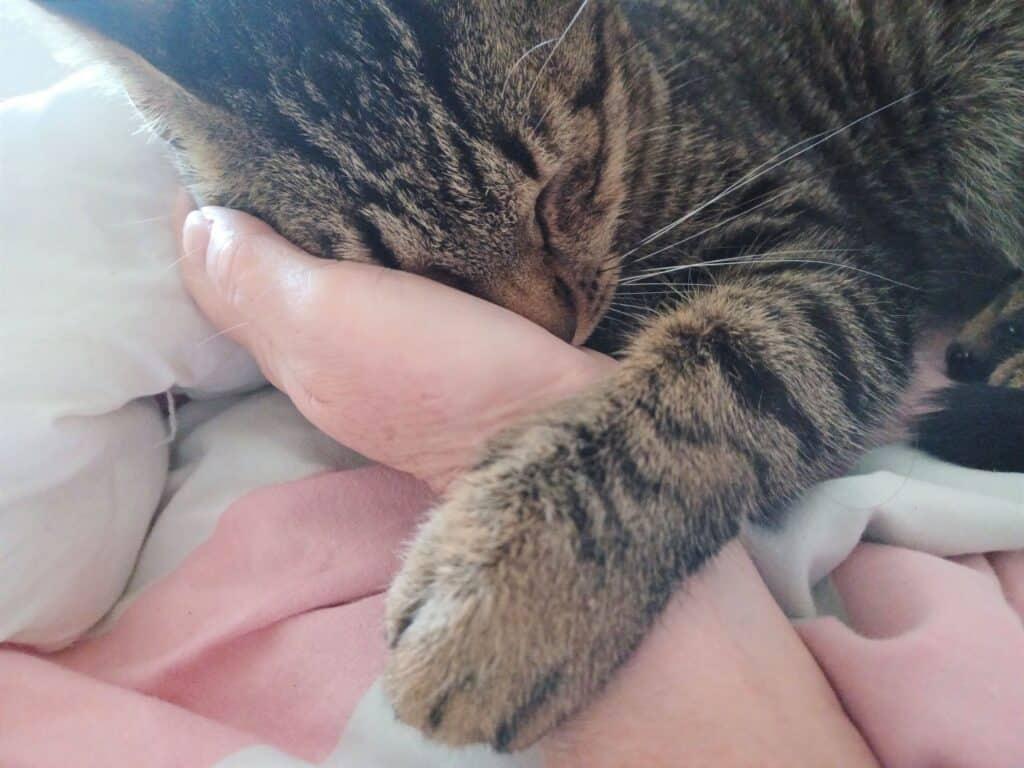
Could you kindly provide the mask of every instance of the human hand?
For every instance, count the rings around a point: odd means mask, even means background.
[[[576,393],[614,369],[612,360],[571,347],[540,328],[500,308],[416,276],[357,263],[320,261],[300,251],[255,219],[226,209],[191,213],[185,226],[183,272],[191,293],[211,320],[252,352],[270,381],[286,392],[310,421],[332,437],[373,459],[409,472],[440,490],[471,463],[488,437],[545,405]],[[604,695],[572,723],[544,741],[542,749],[548,768],[703,765],[724,766],[876,765],[865,744],[845,715],[823,675],[773,601],[743,551],[735,544],[720,559],[689,581],[634,657],[613,680]]]
[[[182,271],[188,288],[207,317],[252,353],[269,380],[288,395],[303,414],[322,431],[369,458],[415,475],[439,490],[472,463],[487,439],[529,414],[579,391],[614,368],[612,359],[572,347],[524,319],[497,306],[420,277],[365,264],[320,260],[300,251],[256,219],[234,211],[210,208],[188,214],[184,229]]]
[[[773,599],[742,546],[736,542],[682,586],[631,660],[621,668],[603,693],[590,707],[544,742],[545,768],[814,768],[837,765],[846,768],[878,768],[878,764],[815,661]]]

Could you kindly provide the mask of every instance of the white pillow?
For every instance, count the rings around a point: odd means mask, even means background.
[[[48,43],[41,42],[39,30],[41,19],[45,17],[38,8],[23,0],[3,0],[0,4],[0,100],[44,89],[71,74],[69,64],[61,61],[54,54],[53,47],[60,44],[55,38]]]
[[[0,102],[0,539],[0,639],[51,649],[68,644],[101,618],[123,590],[163,490],[167,472],[167,428],[154,396],[176,388],[204,398],[256,388],[265,383],[251,359],[204,320],[179,283],[173,211],[181,191],[167,148],[144,129],[143,122],[121,90],[112,87],[100,69],[86,69],[43,92]]]

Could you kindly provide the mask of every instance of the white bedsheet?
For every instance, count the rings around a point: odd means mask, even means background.
[[[264,383],[253,361],[205,321],[181,286],[174,264],[178,250],[171,215],[181,186],[164,144],[146,132],[124,93],[112,88],[98,70],[87,68],[45,91],[0,101],[0,422],[5,426],[0,437],[0,639],[51,649],[68,644],[104,615],[123,590],[164,489],[168,468],[168,429],[152,396],[179,388],[201,398],[251,389]],[[28,56],[33,49],[23,28],[0,25],[0,66],[8,91],[15,90],[13,73],[24,71],[27,83],[38,84],[41,73],[58,74],[60,69],[40,43],[35,57],[12,64],[6,55]]]

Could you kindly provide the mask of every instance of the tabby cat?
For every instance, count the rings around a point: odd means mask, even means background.
[[[172,142],[196,198],[253,212],[320,257],[364,260],[429,276],[513,309],[565,339],[616,353],[623,361],[613,379],[496,440],[423,527],[389,595],[387,622],[392,653],[385,683],[401,719],[450,744],[487,742],[502,750],[526,747],[590,699],[633,651],[680,582],[714,557],[746,521],[771,525],[800,491],[847,468],[891,414],[910,377],[915,336],[932,319],[972,310],[968,287],[1008,274],[1024,240],[1024,4],[1017,0],[230,0],[49,0],[36,3],[69,20],[119,71],[137,104]]]
[[[980,469],[1024,473],[1024,278],[1019,278],[1003,291],[981,312],[967,323],[947,351],[947,365],[949,376],[966,384],[946,389],[935,399],[939,407],[921,417],[915,426],[918,446],[931,453],[952,462]]]

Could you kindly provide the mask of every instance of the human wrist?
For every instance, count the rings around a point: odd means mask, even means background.
[[[740,544],[732,544],[715,561],[685,583],[629,663],[622,668],[599,699],[544,744],[545,768],[622,768],[639,765],[651,768],[686,766],[793,768],[830,765],[878,767],[869,749],[845,713],[819,667],[777,607]]]

